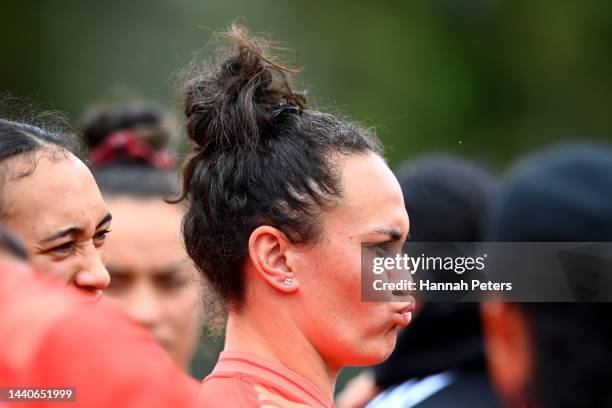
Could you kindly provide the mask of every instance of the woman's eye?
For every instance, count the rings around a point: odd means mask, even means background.
[[[104,242],[108,233],[111,231],[107,229],[108,230],[104,230],[97,232],[94,236],[94,240],[98,243]]]
[[[52,248],[48,251],[60,254],[66,254],[70,252],[73,248],[74,244],[75,243],[71,241]]]
[[[390,246],[387,244],[381,244],[383,245],[378,245],[377,248],[378,252],[383,254],[386,255],[388,254],[390,250]]]
[[[163,289],[167,291],[171,291],[176,290],[183,288],[186,284],[185,280],[177,277],[174,277],[170,278],[163,279],[159,282],[159,286]]]
[[[388,252],[390,248],[390,243],[388,242],[384,242],[382,243],[372,244],[370,247],[371,250],[374,251],[377,256],[385,256]]]

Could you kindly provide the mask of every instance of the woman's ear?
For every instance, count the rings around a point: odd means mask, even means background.
[[[257,273],[269,284],[280,291],[288,293],[295,292],[299,287],[299,283],[292,269],[292,264],[288,258],[292,245],[284,233],[276,228],[269,226],[260,226],[254,230],[251,234],[248,245],[250,259]]]

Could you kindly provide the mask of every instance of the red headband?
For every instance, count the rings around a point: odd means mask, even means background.
[[[121,158],[127,158],[135,160],[141,160],[151,165],[156,168],[164,170],[171,170],[175,168],[177,160],[175,155],[166,151],[155,151],[151,146],[140,140],[136,134],[129,130],[119,130],[111,133],[97,146],[90,150],[89,157],[93,166],[100,166],[107,165]]]

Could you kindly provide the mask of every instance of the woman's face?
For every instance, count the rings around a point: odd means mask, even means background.
[[[88,292],[97,293],[109,285],[109,276],[104,266],[104,247],[106,235],[110,227],[111,217],[92,175],[86,166],[72,154],[55,149],[38,151],[31,156],[22,155],[13,158],[3,164],[7,176],[4,182],[3,200],[4,214],[3,224],[6,230],[19,237],[26,248],[31,265],[37,270]],[[16,175],[31,169],[32,163],[36,163],[34,173],[18,178]]]
[[[324,213],[322,219],[324,229],[322,239],[314,245],[307,248],[300,258],[296,277],[299,281],[300,313],[294,312],[308,338],[325,360],[339,368],[346,365],[368,365],[380,362],[394,350],[398,329],[408,324],[402,314],[413,306],[408,302],[361,302],[361,244],[377,245],[399,249],[405,240],[409,229],[409,223],[400,186],[385,162],[375,154],[345,157],[341,166],[343,177],[342,181],[344,194],[338,206],[332,210]]]
[[[195,350],[199,332],[200,304],[199,299],[200,293],[196,271],[188,259],[182,244],[180,229],[182,215],[179,206],[169,205],[159,198],[149,199],[138,199],[125,196],[117,196],[106,199],[113,214],[113,231],[107,242],[107,267],[111,276],[111,283],[104,295],[120,300],[132,318],[144,325],[166,350],[181,368],[186,369]]]

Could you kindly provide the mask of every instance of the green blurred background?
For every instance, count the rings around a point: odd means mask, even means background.
[[[35,100],[45,108],[61,110],[74,120],[93,102],[139,98],[156,99],[172,109],[176,106],[172,78],[208,41],[212,31],[224,28],[239,16],[253,32],[265,32],[295,50],[303,70],[301,81],[318,104],[340,110],[368,125],[375,126],[385,145],[392,165],[423,152],[440,151],[462,154],[501,170],[524,152],[564,139],[611,139],[612,75],[612,2],[605,0],[510,0],[438,0],[346,2],[313,0],[306,2],[289,1],[117,0],[96,1],[78,0],[2,0],[0,7],[0,35],[2,46],[0,69],[0,91]],[[221,345],[206,341],[196,366],[197,376],[207,372]]]
[[[102,100],[142,97],[155,99],[174,107],[174,91],[169,78],[207,43],[212,30],[223,29],[235,18],[242,16],[252,31],[270,33],[272,37],[297,50],[309,94],[325,106],[335,106],[355,118],[375,126],[385,142],[392,164],[422,151],[439,150],[455,152],[477,158],[499,168],[529,149],[564,138],[609,138],[612,133],[609,109],[612,105],[612,1],[436,0],[363,2],[317,1],[240,1],[166,0],[160,1],[2,0],[0,19],[2,49],[0,69],[0,89],[17,96],[26,96],[75,118],[91,103]]]

